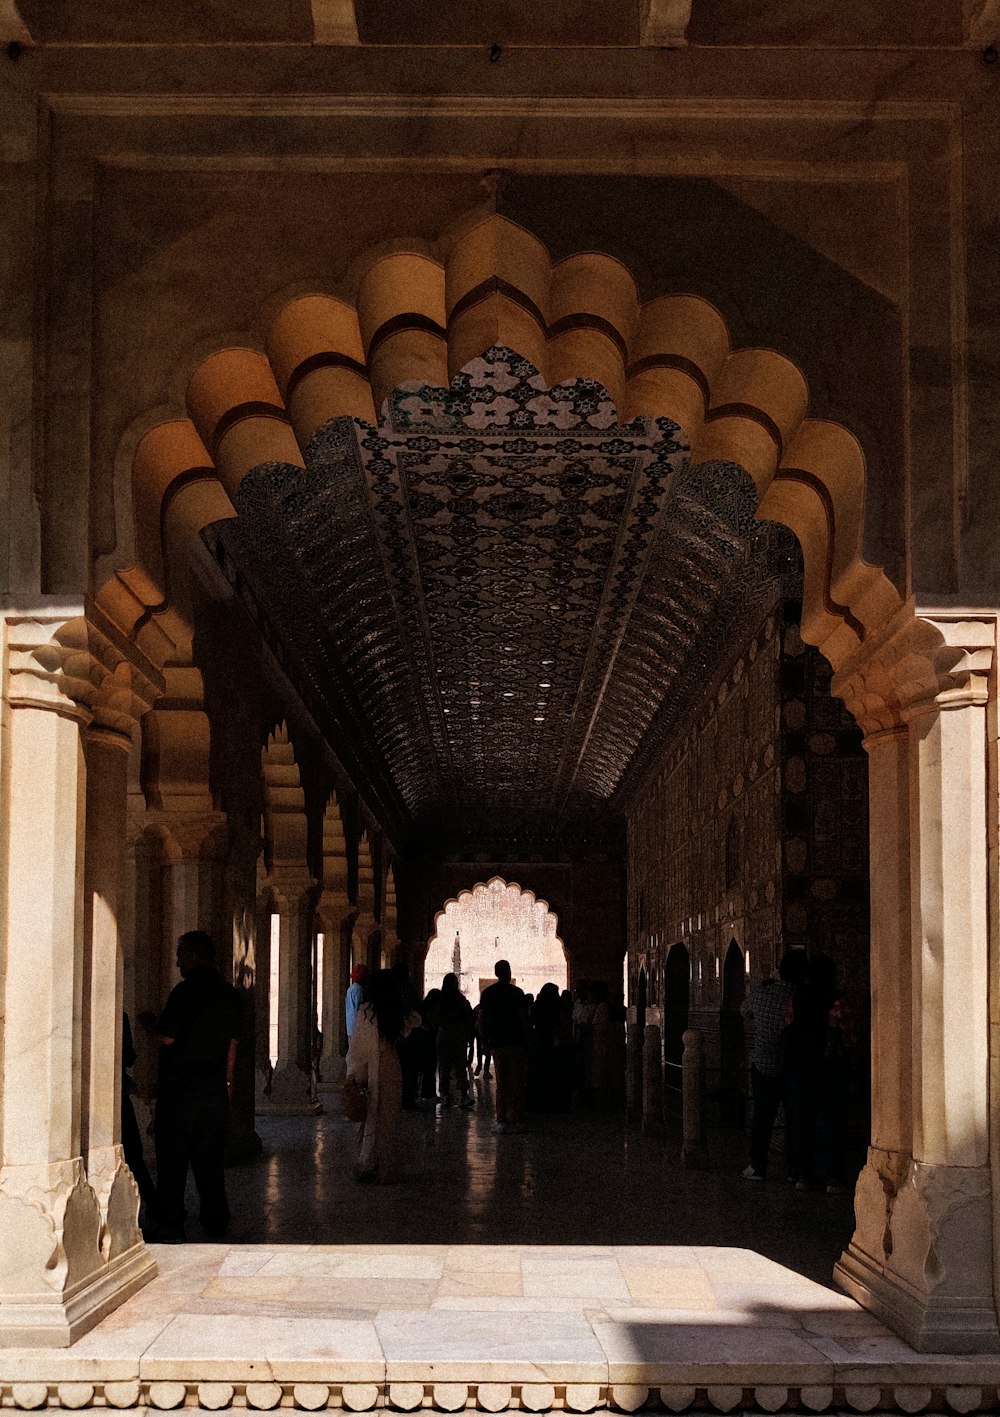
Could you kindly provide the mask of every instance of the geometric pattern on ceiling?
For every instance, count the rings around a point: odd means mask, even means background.
[[[356,742],[363,740],[383,765],[412,821],[429,828],[457,822],[473,837],[504,821],[511,829],[540,818],[552,824],[605,811],[649,733],[692,672],[704,672],[720,610],[729,620],[767,578],[766,531],[754,520],[755,494],[747,474],[730,463],[690,468],[685,434],[668,418],[639,418],[620,426],[612,399],[601,385],[579,378],[548,389],[534,366],[510,349],[495,347],[465,366],[448,388],[404,386],[387,398],[377,429],[355,418],[335,418],[318,430],[305,451],[305,468],[263,463],[245,476],[236,496],[237,519],[216,525],[216,535],[283,642],[284,656]]]

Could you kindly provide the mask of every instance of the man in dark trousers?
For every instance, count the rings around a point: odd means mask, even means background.
[[[524,992],[511,982],[511,968],[508,961],[501,959],[496,962],[494,969],[497,982],[484,990],[481,997],[481,1011],[486,1043],[493,1056],[496,1092],[496,1120],[490,1129],[493,1134],[524,1130],[522,1124],[527,1066],[527,1008]]]
[[[230,1217],[224,1178],[224,1149],[241,1011],[240,996],[215,968],[215,944],[204,931],[192,931],[179,936],[176,962],[182,978],[172,991],[153,1031],[160,1044],[159,1071],[154,1130],[157,1171],[157,1204],[160,1240],[184,1240],[184,1197],[189,1165],[193,1172],[200,1199],[200,1218],[207,1235],[220,1238],[225,1234]]]
[[[762,1181],[766,1178],[773,1129],[780,1105],[787,1097],[787,1068],[782,1046],[790,1016],[795,991],[805,980],[807,961],[805,950],[788,950],[780,962],[778,979],[768,978],[758,985],[740,1008],[744,1018],[753,1018],[755,1027],[751,1067],[753,1110],[750,1141],[750,1161],[741,1174],[747,1180]]]

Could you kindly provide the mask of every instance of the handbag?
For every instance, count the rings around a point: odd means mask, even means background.
[[[363,1123],[366,1119],[369,1099],[367,1088],[354,1078],[348,1077],[343,1086],[341,1096],[341,1103],[344,1116],[350,1121],[356,1123]]]

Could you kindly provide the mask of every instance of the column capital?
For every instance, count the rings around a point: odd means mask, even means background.
[[[34,707],[59,713],[88,726],[91,732],[130,744],[144,715],[164,688],[162,676],[137,647],[127,640],[95,606],[76,604],[49,604],[26,610],[9,610],[4,615],[7,667],[6,695],[12,707]]]
[[[260,883],[265,889],[270,888],[277,895],[290,904],[296,904],[304,897],[315,891],[319,884],[304,865],[279,863],[273,863],[265,878]]]
[[[327,883],[323,881],[315,906],[316,914],[322,916],[329,929],[338,930],[353,920],[357,913],[356,907],[351,906],[346,891],[338,888],[331,889]]]
[[[993,668],[997,638],[998,612],[949,608],[918,607],[912,598],[880,632],[868,639],[834,677],[832,691],[842,699],[866,734],[866,746],[893,732],[921,714],[959,708],[985,706],[989,696],[989,678]]]
[[[145,816],[146,825],[163,828],[176,844],[182,860],[196,860],[206,855],[206,844],[226,830],[229,816],[223,811],[208,810],[187,812],[164,809],[149,809]]]

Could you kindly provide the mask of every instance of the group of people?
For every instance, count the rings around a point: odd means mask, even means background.
[[[823,954],[808,958],[804,950],[790,950],[782,957],[777,978],[767,979],[755,988],[741,1011],[754,1022],[751,1076],[753,1109],[749,1162],[742,1174],[746,1180],[764,1181],[768,1170],[772,1136],[779,1109],[784,1106],[786,1129],[786,1176],[799,1190],[808,1191],[822,1183],[830,1194],[849,1191],[850,1167],[847,1144],[852,1052],[856,1038],[850,1009],[838,991],[834,962]]]
[[[345,1005],[348,1038],[347,1077],[365,1092],[368,1107],[357,1132],[356,1175],[361,1182],[386,1182],[397,1178],[396,1125],[401,1109],[424,1102],[474,1109],[473,1076],[495,1077],[495,1135],[524,1130],[524,1111],[568,1111],[575,1093],[584,1107],[617,1104],[624,1079],[624,1011],[612,1005],[606,983],[582,983],[574,996],[547,982],[535,999],[512,982],[510,962],[500,959],[475,1009],[464,996],[454,973],[419,1001],[403,965],[370,973],[362,964],[354,967]],[[240,996],[215,967],[215,946],[207,933],[193,930],[178,940],[177,963],[181,976],[158,1019],[146,1014],[139,1020],[160,1048],[155,1123],[156,1187],[145,1167],[126,1074],[121,1132],[127,1161],[139,1183],[150,1229],[160,1241],[184,1239],[186,1175],[194,1170],[203,1228],[210,1236],[224,1236],[230,1218],[224,1179],[224,1144],[242,1014]],[[822,1181],[831,1192],[848,1185],[847,1124],[854,1029],[849,1009],[838,993],[832,960],[790,950],[781,961],[778,977],[761,983],[742,1007],[755,1026],[751,1066],[753,1114],[746,1180],[765,1180],[773,1131],[780,1106],[785,1108],[787,1175],[803,1191]],[[123,1060],[126,1071],[136,1057],[126,1019]]]
[[[584,1105],[607,1105],[617,1100],[624,1074],[624,1013],[613,1009],[605,982],[581,984],[575,997],[550,982],[542,986],[536,999],[512,982],[510,963],[502,958],[494,966],[496,982],[486,986],[476,1007],[463,995],[457,975],[450,973],[419,1002],[415,996],[404,965],[370,974],[364,965],[355,966],[344,1007],[348,1034],[347,1077],[368,1090],[368,1109],[364,1122],[359,1125],[356,1175],[362,1181],[395,1179],[395,1122],[400,1109],[439,1104],[471,1110],[477,1105],[472,1086],[474,1076],[495,1077],[495,1117],[490,1130],[495,1135],[524,1130],[524,1111],[567,1112],[577,1089]]]

